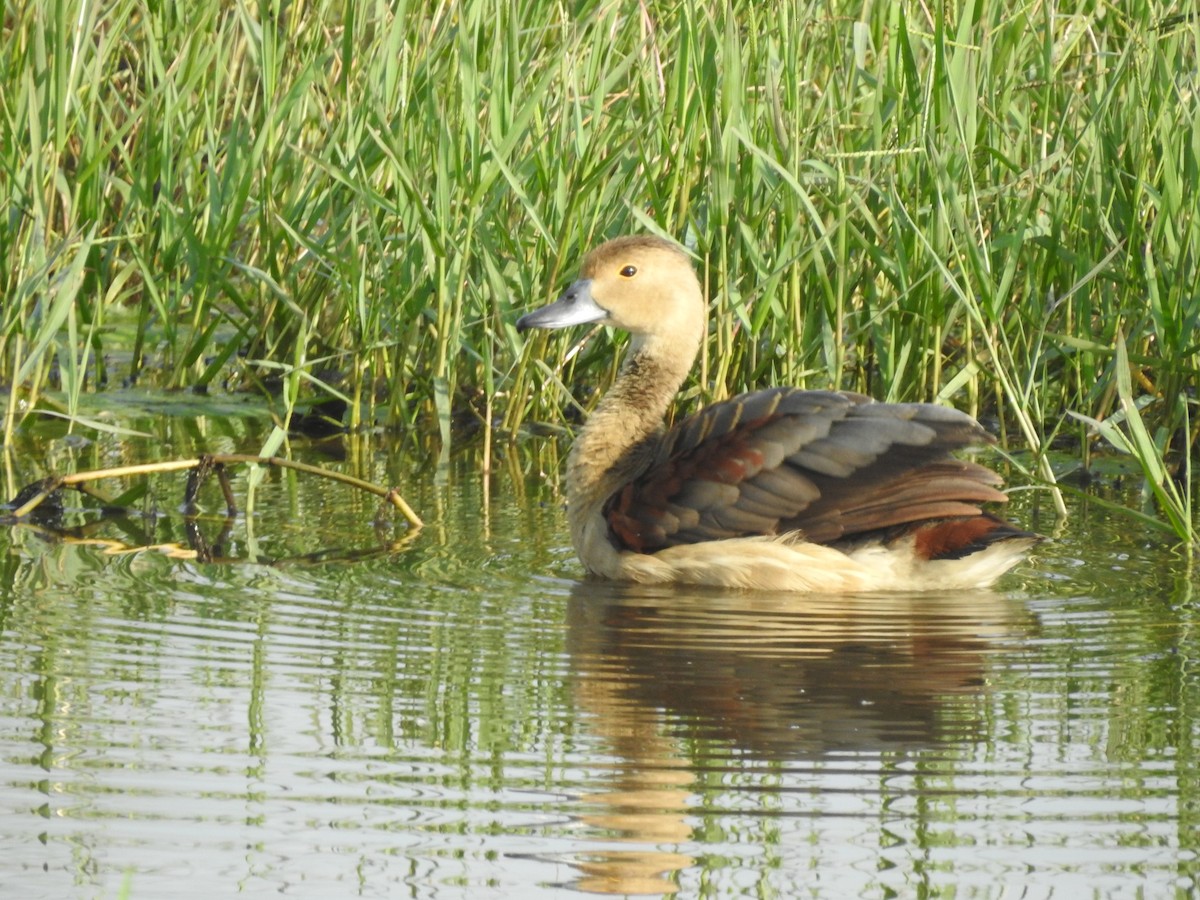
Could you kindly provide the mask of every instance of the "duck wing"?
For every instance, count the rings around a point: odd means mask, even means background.
[[[614,540],[626,549],[648,553],[667,547],[742,536],[798,533],[811,542],[832,543],[913,523],[980,514],[980,503],[1005,501],[998,475],[985,467],[952,457],[954,451],[995,441],[970,415],[931,404],[886,404],[852,393],[777,388],[747,393],[703,409],[659,437],[646,470],[610,496],[603,508]]]

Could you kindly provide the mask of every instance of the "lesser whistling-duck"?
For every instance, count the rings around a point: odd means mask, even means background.
[[[707,316],[702,290],[684,249],[656,236],[629,236],[608,241],[585,256],[580,276],[554,303],[521,317],[517,330],[601,323],[627,330],[632,337],[618,377],[589,418],[570,451],[567,475],[568,514],[574,547],[588,571],[607,578],[645,583],[683,583],[758,589],[821,592],[958,589],[988,585],[1020,559],[1039,538],[981,510],[981,503],[1005,502],[998,475],[984,466],[952,457],[953,451],[995,441],[972,417],[938,405],[877,403],[860,394],[780,388],[752,391],[708,407],[663,431],[666,410],[692,367],[705,333]]]

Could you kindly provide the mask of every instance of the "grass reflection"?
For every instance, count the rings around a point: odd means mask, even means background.
[[[15,892],[115,894],[129,871],[132,897],[163,895],[163,885],[189,883],[211,894],[278,891],[300,882],[330,896],[361,892],[451,896],[561,897],[564,885],[581,892],[733,896],[749,889],[769,896],[994,895],[996,885],[1036,885],[1070,897],[1099,884],[1114,895],[1196,878],[1199,650],[1193,579],[1168,551],[1087,507],[996,593],[895,597],[806,597],[640,588],[580,581],[554,489],[525,473],[556,462],[521,456],[482,479],[475,459],[415,477],[387,453],[353,451],[346,463],[406,478],[430,525],[402,554],[305,566],[205,563],[150,553],[110,555],[86,543],[47,542],[28,529],[7,529],[0,561],[0,785],[12,802],[0,814],[0,873]],[[256,529],[287,547],[304,515],[320,518],[321,539],[354,534],[363,511],[303,479],[260,503]]]

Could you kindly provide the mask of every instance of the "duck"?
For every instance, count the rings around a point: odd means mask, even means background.
[[[709,405],[666,428],[667,412],[692,368],[706,336],[709,312],[688,251],[675,242],[652,235],[629,235],[605,241],[584,256],[578,276],[553,302],[518,318],[518,333],[599,323],[626,331],[631,336],[616,378],[577,434],[568,456],[565,481],[569,530],[578,557],[591,576],[622,582],[812,593],[938,591],[986,588],[1021,560],[1041,538],[983,508],[1008,501],[998,473],[957,453],[996,441],[971,415],[932,403],[884,403],[853,392],[777,387],[755,390]]]

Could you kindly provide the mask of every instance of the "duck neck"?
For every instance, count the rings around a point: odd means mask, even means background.
[[[699,341],[681,341],[677,338],[670,341],[650,339],[636,340],[632,343],[615,383],[598,404],[572,447],[568,468],[568,496],[590,502],[603,501],[616,487],[638,474],[638,469],[647,461],[636,450],[646,439],[660,430],[669,405],[687,376],[699,347]]]

